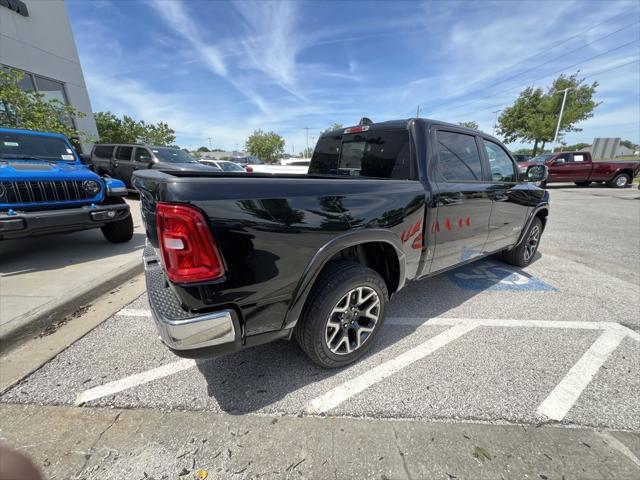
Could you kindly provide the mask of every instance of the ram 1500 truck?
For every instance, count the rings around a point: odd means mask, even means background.
[[[378,123],[362,122],[356,126],[324,133],[319,137],[307,175],[139,171],[134,174],[134,186],[139,190],[148,242],[144,257],[150,307],[163,342],[177,354],[189,357],[220,354],[292,335],[312,360],[325,367],[338,367],[356,360],[369,348],[383,326],[386,304],[408,281],[428,277],[497,252],[505,261],[523,267],[533,260],[549,213],[548,193],[533,184],[546,178],[546,166],[537,164],[528,168],[529,182],[518,181],[518,167],[500,141],[478,131],[426,119],[413,119]]]
[[[625,162],[621,161],[601,161],[593,162],[590,152],[572,152],[550,153],[539,155],[525,162],[519,163],[520,171],[524,174],[529,166],[537,164],[545,164],[548,168],[549,174],[545,183],[573,182],[578,186],[585,187],[594,182],[605,182],[609,187],[618,188],[623,188],[630,185],[634,177],[640,173],[640,162],[636,161]]]
[[[129,241],[133,235],[133,223],[128,206],[122,197],[128,193],[123,182],[113,179],[103,179],[85,166],[65,136],[57,134],[5,128],[0,128],[0,240],[59,233],[65,233],[94,228],[100,228],[107,241],[117,243]]]

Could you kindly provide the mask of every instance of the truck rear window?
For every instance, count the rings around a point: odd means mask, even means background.
[[[375,130],[366,132],[348,135],[337,135],[321,137],[316,145],[308,174],[339,175],[380,178],[399,179],[411,179],[411,156],[408,130],[388,130],[384,131]]]

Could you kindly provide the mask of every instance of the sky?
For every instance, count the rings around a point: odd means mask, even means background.
[[[566,143],[591,142],[594,137],[623,137],[640,144],[640,3],[636,1],[406,1],[276,1],[66,0],[69,14],[94,112],[107,111],[151,122],[165,121],[176,131],[177,143],[183,147],[242,148],[248,135],[255,130],[274,131],[286,138],[285,152],[298,154],[308,143],[312,148],[320,132],[334,123],[354,126],[364,115],[376,121],[415,117],[419,106],[421,116],[451,122],[476,121],[484,132],[493,133],[496,111],[509,106],[526,86],[547,88],[560,73],[571,74],[579,70],[588,83],[598,81],[596,100],[602,102],[592,117],[578,125],[583,131],[568,133]],[[524,146],[511,143],[512,150]]]

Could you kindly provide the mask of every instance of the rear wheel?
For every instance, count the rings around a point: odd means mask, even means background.
[[[542,233],[542,222],[539,217],[535,217],[532,222],[522,242],[515,247],[502,253],[502,259],[506,262],[521,267],[525,267],[530,264],[537,251]]]
[[[575,182],[575,186],[576,185],[579,187],[586,187],[588,186],[593,182],[589,181],[581,181],[579,182]]]
[[[607,186],[614,188],[624,188],[628,186],[631,182],[631,179],[628,174],[623,173],[616,175],[611,181],[607,182]]]
[[[383,324],[385,307],[388,300],[387,285],[377,272],[360,264],[348,262],[335,262],[327,267],[313,289],[303,315],[294,330],[294,335],[299,345],[312,361],[326,368],[342,367],[359,359],[371,346]]]

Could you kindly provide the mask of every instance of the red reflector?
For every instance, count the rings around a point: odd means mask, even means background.
[[[249,166],[246,166],[245,169],[246,172],[251,173],[253,172],[253,167]]]
[[[351,127],[346,129],[345,129],[343,133],[346,134],[360,133],[366,131],[368,131],[370,127],[367,125],[362,125],[360,126]]]
[[[200,211],[191,206],[158,203],[156,209],[156,221],[158,238],[168,279],[175,283],[186,283],[213,280],[223,276],[225,270],[223,261],[205,218]]]

